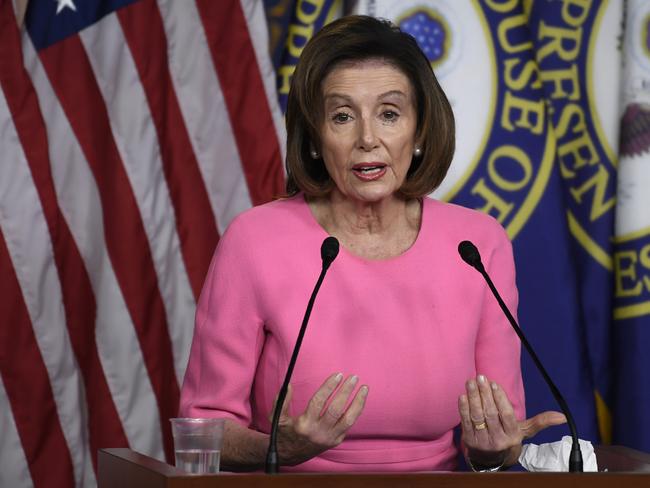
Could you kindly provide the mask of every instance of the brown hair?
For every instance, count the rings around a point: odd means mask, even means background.
[[[291,196],[302,190],[308,196],[326,196],[334,186],[322,159],[313,159],[310,154],[310,145],[317,150],[320,146],[319,131],[323,117],[322,81],[339,63],[379,59],[396,67],[407,76],[415,92],[415,106],[417,113],[416,139],[422,147],[422,156],[413,158],[405,181],[398,193],[404,198],[419,198],[433,191],[444,179],[452,159],[455,146],[455,133],[454,116],[447,98],[439,84],[428,60],[412,36],[403,32],[389,21],[366,16],[346,16],[324,27],[306,45],[301,55],[292,78],[286,114],[287,142],[287,180],[286,191]]]

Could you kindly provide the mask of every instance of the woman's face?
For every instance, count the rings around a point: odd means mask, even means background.
[[[332,70],[323,81],[324,117],[320,131],[321,145],[320,150],[327,170],[336,185],[336,190],[346,198],[364,202],[376,202],[393,196],[403,183],[412,160],[417,122],[414,91],[407,76],[391,65],[379,60],[371,60],[353,64],[344,64]]]

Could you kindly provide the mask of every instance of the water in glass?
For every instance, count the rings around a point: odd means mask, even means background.
[[[213,474],[219,472],[220,460],[220,450],[192,449],[186,450],[175,450],[175,463],[176,467],[187,472],[197,474]]]

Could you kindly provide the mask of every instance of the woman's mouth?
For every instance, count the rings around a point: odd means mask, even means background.
[[[364,181],[370,181],[375,180],[382,177],[386,172],[386,163],[360,163],[355,165],[351,168],[356,177]]]

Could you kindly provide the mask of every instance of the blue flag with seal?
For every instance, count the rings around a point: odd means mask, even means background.
[[[535,43],[536,55],[557,142],[557,161],[560,171],[577,277],[580,319],[589,361],[590,374],[598,410],[601,439],[606,442],[611,440],[611,404],[612,400],[611,347],[613,265],[611,256],[616,196],[617,97],[612,97],[612,87],[617,93],[620,55],[616,49],[616,38],[619,33],[622,5],[620,1],[604,2],[533,2],[529,22]]]
[[[608,331],[608,307],[611,285],[611,259],[608,268],[596,261],[596,273],[591,268],[594,260],[589,252],[582,251],[567,212],[572,212],[587,236],[593,234],[589,219],[593,196],[601,197],[600,181],[589,180],[600,170],[591,166],[572,181],[578,202],[571,204],[566,201],[572,195],[563,166],[571,169],[588,163],[569,159],[581,153],[581,149],[570,150],[575,128],[573,106],[563,115],[563,99],[548,99],[553,76],[545,75],[539,64],[539,28],[541,24],[561,21],[562,2],[547,8],[546,1],[530,9],[531,2],[480,2],[367,0],[358,2],[356,11],[390,19],[415,38],[427,55],[452,104],[457,122],[457,151],[447,178],[432,196],[486,212],[499,220],[513,241],[520,294],[519,317],[522,327],[571,407],[582,439],[599,440],[592,356],[599,356],[592,346],[584,308],[600,306],[592,315],[598,316],[597,330]],[[522,353],[522,363],[528,415],[559,408],[528,355]],[[612,210],[609,206],[597,222],[604,231],[587,242],[607,242],[611,234]],[[558,440],[567,427],[556,427],[539,433],[534,442],[549,442]],[[587,60],[584,51],[568,69],[579,71],[583,84]],[[581,34],[587,39],[599,9],[594,6],[589,22]],[[613,193],[615,182],[612,178],[605,189],[607,197]],[[584,113],[589,104],[585,96],[578,103]],[[593,293],[593,302],[585,306],[584,297]],[[595,277],[586,289],[583,279]],[[553,70],[550,54],[547,60],[548,70]],[[601,335],[591,340],[599,346]]]

